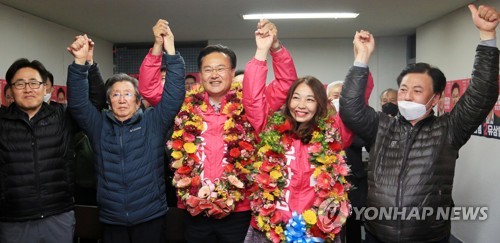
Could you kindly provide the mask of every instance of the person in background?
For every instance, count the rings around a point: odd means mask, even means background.
[[[233,82],[238,82],[242,83],[243,82],[244,72],[246,71],[242,70],[237,70],[235,73],[235,75],[233,79]]]
[[[327,86],[327,96],[329,101],[336,110],[338,112],[339,107],[339,103],[340,93],[342,89],[343,81],[334,81]]]
[[[197,82],[196,81],[196,77],[192,75],[186,75],[185,81],[186,89],[187,92],[190,91]]]
[[[7,84],[4,88],[4,94],[6,102],[6,107],[9,107],[13,102],[14,104],[14,97],[12,91],[11,86]]]
[[[389,116],[395,117],[398,113],[399,112],[397,104],[397,91],[391,88],[388,88],[381,93],[380,97],[380,101],[381,111],[386,114],[391,115]]]
[[[454,82],[451,89],[451,108],[453,109],[460,98],[461,96],[460,91],[460,87],[458,83],[456,82]]]
[[[173,120],[181,105],[185,92],[184,78],[185,72],[184,62],[181,56],[175,52],[174,37],[166,21],[160,20],[166,24],[159,28],[152,51],[160,54],[164,49],[167,54],[167,80],[163,94],[157,107],[142,112],[139,108],[141,98],[137,87],[137,80],[125,74],[115,74],[106,81],[106,92],[110,110],[100,112],[89,104],[87,74],[90,66],[86,59],[89,47],[86,35],[78,37],[67,49],[76,59],[68,68],[68,107],[77,122],[89,137],[98,161],[97,166],[97,174],[99,217],[104,226],[103,242],[164,242],[165,215],[168,208],[166,203],[163,159],[165,139],[164,135],[173,124]]]
[[[439,69],[426,63],[410,64],[402,71],[397,79],[399,116],[391,117],[368,106],[362,98],[368,75],[368,63],[375,46],[375,41],[372,35],[366,31],[356,32],[353,43],[356,55],[354,63],[347,74],[340,101],[340,115],[345,124],[366,142],[370,148],[367,207],[382,208],[393,208],[395,213],[388,217],[366,220],[366,242],[449,242],[450,234],[450,219],[437,216],[438,208],[444,210],[452,208],[452,193],[455,165],[459,150],[469,139],[471,135],[484,120],[497,101],[498,95],[499,52],[496,46],[496,30],[499,20],[498,12],[493,7],[483,6],[476,8],[472,3],[469,7],[472,17],[472,21],[479,31],[480,42],[477,47],[471,81],[467,90],[451,112],[439,117],[435,116],[432,108],[437,104],[446,84],[446,77]],[[410,216],[414,207],[421,214],[423,207],[433,207],[433,212],[418,216]]]

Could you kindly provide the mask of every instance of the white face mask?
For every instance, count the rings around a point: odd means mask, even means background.
[[[333,99],[331,102],[331,103],[335,108],[338,113],[339,111],[339,99]]]
[[[49,94],[45,94],[44,97],[44,102],[46,102],[46,103],[50,101],[51,97],[51,96],[50,92]]]
[[[419,103],[407,101],[398,101],[398,105],[399,111],[404,118],[409,121],[415,120],[423,116],[428,110],[426,109],[426,105],[433,99],[435,95],[433,95],[429,101],[424,105]]]

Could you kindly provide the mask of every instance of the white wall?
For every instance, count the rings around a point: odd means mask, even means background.
[[[475,136],[460,150],[460,157],[457,161],[453,195],[456,206],[489,206],[488,219],[484,221],[452,221],[452,234],[464,242],[479,243],[499,242],[498,237],[498,231],[500,227],[500,189],[498,182],[500,167],[500,140]],[[417,61],[428,62],[440,68],[445,74],[448,80],[466,78],[470,77],[475,51],[479,38],[478,32],[472,22],[470,13],[467,8],[462,8],[449,15],[426,24],[417,29],[417,50],[416,57]],[[497,10],[500,9],[500,1],[481,1],[481,3],[494,6]],[[497,27],[497,39],[500,38],[500,28]]]
[[[313,75],[324,83],[328,83],[338,80],[343,80],[353,62],[353,51],[352,38],[335,39],[282,39],[281,41],[292,54],[297,70],[298,76]],[[406,37],[387,37],[377,38],[374,32],[376,40],[376,50],[371,59],[370,64],[370,69],[374,77],[375,83],[375,87],[370,100],[370,105],[376,109],[379,109],[379,94],[384,90],[388,88],[396,88],[396,78],[399,73],[406,65]],[[246,40],[211,40],[208,44],[215,44],[219,43],[227,46],[234,50],[238,58],[237,69],[243,69],[248,61],[255,55],[255,39],[248,39]],[[273,74],[270,62],[268,62],[269,69],[268,82],[272,80]]]
[[[12,63],[16,60],[24,57],[33,60],[35,59],[41,61],[49,71],[53,73],[56,85],[66,85],[67,71],[67,67],[73,60],[72,56],[66,51],[66,47],[71,44],[77,34],[82,34],[78,30],[74,30],[54,23],[22,12],[4,5],[0,3],[0,21],[1,39],[0,51],[1,55],[0,62],[0,78],[5,80],[5,73]],[[96,45],[95,54],[95,59],[99,64],[104,78],[111,76],[113,72],[113,68],[112,43],[103,40],[88,33],[94,41]]]

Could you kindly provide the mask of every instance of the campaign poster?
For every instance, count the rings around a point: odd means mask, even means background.
[[[5,106],[6,104],[6,99],[4,94],[4,90],[6,85],[6,80],[0,79],[0,101],[1,105]]]
[[[438,104],[437,113],[441,115],[451,111],[457,102],[463,94],[469,85],[470,79],[462,79],[458,80],[447,81],[447,83],[441,99]],[[473,135],[482,136],[492,138],[500,139],[500,94],[497,98],[497,101],[495,105],[481,125],[477,128]],[[500,75],[499,77],[499,85],[500,83]]]

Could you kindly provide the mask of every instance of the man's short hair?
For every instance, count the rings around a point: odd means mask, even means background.
[[[185,80],[189,78],[192,78],[196,83],[197,81],[197,80],[195,76],[190,74],[188,74],[187,76],[186,74]]]
[[[31,68],[37,70],[40,75],[42,79],[41,82],[45,83],[47,79],[48,75],[48,72],[42,63],[37,60],[34,60],[30,62],[27,58],[21,58],[17,60],[9,67],[7,71],[5,76],[8,84],[12,86],[12,80],[14,76],[17,71],[23,68]]]
[[[387,93],[391,92],[396,93],[397,96],[398,91],[394,89],[390,88],[387,89],[381,92],[380,96],[380,100],[382,100],[384,94]]]
[[[201,70],[202,61],[204,57],[214,52],[217,52],[225,54],[230,57],[231,67],[233,69],[236,67],[237,61],[236,55],[235,55],[234,51],[227,47],[220,44],[216,44],[218,45],[210,45],[204,48],[199,54],[197,60],[199,70]]]
[[[397,80],[398,87],[399,87],[404,76],[405,76],[410,73],[425,73],[429,75],[432,79],[433,83],[433,90],[434,94],[441,94],[441,92],[445,89],[446,83],[446,78],[442,71],[436,67],[431,66],[430,64],[424,63],[414,63],[416,64],[412,64],[408,65],[405,69],[404,68],[398,77]]]
[[[47,69],[47,79],[53,87],[54,84],[54,78],[53,74],[49,71]]]
[[[111,88],[115,83],[125,81],[125,82],[129,82],[133,85],[135,92],[136,98],[136,102],[138,102],[142,99],[138,90],[138,80],[124,73],[117,73],[119,74],[115,74],[109,78],[107,80],[105,84],[106,90],[106,99],[109,105],[110,103],[111,105],[110,98]]]
[[[235,73],[235,75],[233,76],[244,75],[244,70],[236,70]]]

